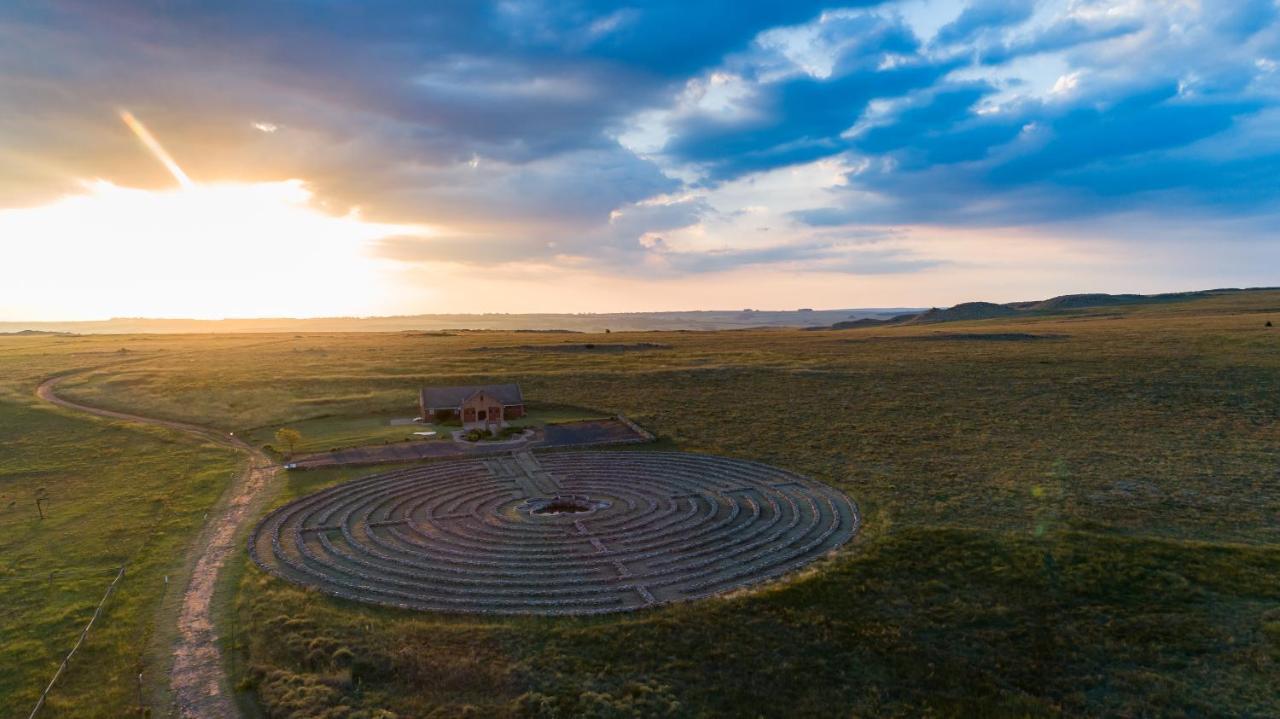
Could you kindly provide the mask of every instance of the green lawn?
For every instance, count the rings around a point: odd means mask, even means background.
[[[302,453],[326,451],[358,446],[410,440],[417,441],[424,438],[414,436],[413,432],[428,431],[437,431],[440,437],[448,430],[433,425],[418,423],[396,426],[390,424],[391,419],[405,419],[413,417],[412,411],[396,413],[359,416],[325,416],[285,424],[258,428],[242,433],[245,440],[256,446],[271,445],[275,451],[285,450],[275,439],[274,433],[283,426],[299,431],[303,439],[297,444],[296,452]]]
[[[404,411],[366,415],[333,415],[256,428],[240,433],[246,440],[256,446],[271,445],[274,451],[282,450],[273,434],[282,427],[294,428],[301,433],[302,439],[294,450],[299,453],[326,451],[368,445],[407,441],[428,441],[436,439],[447,439],[454,430],[460,428],[460,423],[420,423],[392,426],[390,420],[412,418],[417,410],[408,409]],[[552,406],[541,407],[529,406],[526,417],[509,422],[514,427],[528,427],[606,417],[604,413],[570,407]],[[437,431],[436,438],[415,437],[414,432]]]
[[[511,426],[522,427],[533,427],[603,418],[610,416],[608,413],[570,406],[540,405],[535,403],[527,405],[527,413],[525,417],[510,422]]]

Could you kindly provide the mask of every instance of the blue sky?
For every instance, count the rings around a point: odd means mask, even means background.
[[[1277,202],[1280,198],[1280,13],[1274,0],[911,0],[903,2],[431,2],[19,2],[0,7],[0,215],[27,211],[74,197],[92,179],[143,191],[162,191],[174,181],[116,118],[125,107],[146,123],[192,178],[205,183],[300,181],[310,207],[337,217],[351,212],[382,231],[361,234],[360,251],[400,293],[350,311],[495,311],[948,304],[969,299],[1015,300],[1075,291],[1146,291],[1278,283]],[[40,301],[0,295],[0,314],[39,313]],[[65,253],[93,239],[48,235]],[[250,306],[210,306],[207,313],[254,313]],[[0,251],[34,239],[0,236]],[[497,274],[525,293],[503,293]],[[306,304],[281,309],[311,314]]]

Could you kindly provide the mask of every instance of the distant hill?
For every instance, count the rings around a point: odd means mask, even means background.
[[[970,321],[999,318],[1049,315],[1083,309],[1103,307],[1184,301],[1217,295],[1245,292],[1276,290],[1280,288],[1222,288],[1210,290],[1155,294],[1151,295],[1094,293],[1063,295],[1043,300],[1013,302],[1002,304],[986,302],[966,302],[946,309],[934,308],[915,314],[906,314],[890,318],[866,318],[837,322],[826,328],[810,329],[852,329],[876,326],[903,326],[961,321]]]
[[[1090,293],[1082,294],[1063,295],[1045,300],[1026,302],[1011,303],[1007,306],[1026,311],[1050,311],[1088,308],[1113,305],[1142,303],[1151,299],[1147,296],[1135,294],[1120,294]]]
[[[874,308],[818,309],[803,308],[796,310],[722,310],[625,313],[443,314],[380,317],[266,318],[205,320],[148,318],[114,318],[109,320],[68,322],[0,322],[0,332],[47,333],[120,334],[312,332],[418,332],[465,331],[578,332],[677,330],[693,331],[793,327],[828,327],[834,323],[865,318],[887,319],[905,314],[913,316],[922,310],[915,308]]]
[[[24,330],[8,332],[0,332],[0,336],[48,336],[52,335],[59,336],[68,336],[75,333],[60,331],[50,331],[44,330],[24,329]]]
[[[956,305],[947,309],[934,308],[904,320],[900,323],[907,325],[959,321],[969,321],[1005,317],[1019,314],[1020,311],[1007,305],[1003,305],[986,302],[969,302]]]
[[[1254,290],[1244,289],[1221,289],[1145,295],[1137,294],[1113,294],[1097,293],[1064,295],[1040,301],[1008,303],[1008,306],[1016,309],[1049,312],[1062,310],[1081,309],[1106,306],[1184,301],[1219,294],[1264,290],[1269,288],[1255,288]]]
[[[834,329],[850,329],[862,327],[879,326],[893,324],[900,324],[910,319],[917,317],[919,313],[906,313],[890,317],[882,318],[867,317],[856,319],[843,321],[835,323],[829,327],[809,327],[805,329],[815,330]]]

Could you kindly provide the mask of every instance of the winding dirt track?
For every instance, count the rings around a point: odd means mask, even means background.
[[[182,595],[170,680],[176,713],[181,716],[202,719],[233,719],[240,716],[225,673],[212,614],[212,600],[218,575],[231,553],[240,547],[234,538],[250,518],[252,501],[270,482],[278,469],[265,454],[237,438],[221,431],[199,425],[153,418],[84,405],[59,397],[54,390],[59,382],[73,375],[69,374],[47,379],[35,391],[40,399],[62,407],[102,417],[159,426],[187,433],[243,453],[250,459],[247,468],[233,482],[210,512],[205,525],[191,548],[193,570]]]

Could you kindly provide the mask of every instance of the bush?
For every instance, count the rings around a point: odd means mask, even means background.
[[[670,687],[653,681],[641,682],[630,682],[621,688],[617,694],[595,691],[568,692],[550,695],[538,692],[527,692],[513,701],[510,709],[516,716],[534,719],[557,719],[561,717],[579,717],[595,719],[620,719],[639,716],[652,717],[679,716],[683,707],[675,697]]]
[[[1276,645],[1280,645],[1280,619],[1264,621],[1262,625],[1262,632],[1264,636]]]

